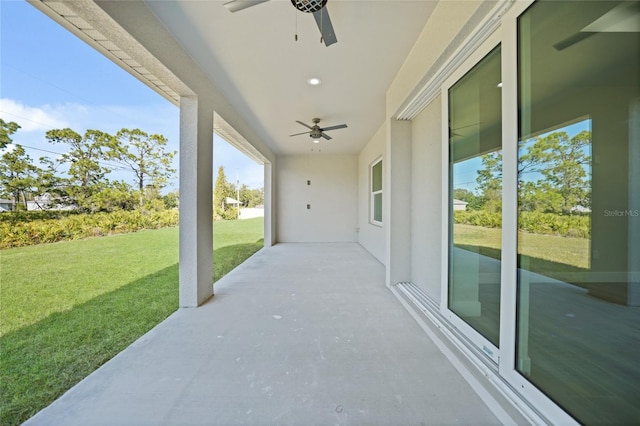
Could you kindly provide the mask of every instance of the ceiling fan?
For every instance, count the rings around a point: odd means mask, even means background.
[[[308,13],[312,13],[320,31],[321,35],[321,39],[327,47],[337,42],[337,40],[326,6],[327,0],[291,0],[291,2],[296,9],[302,12]],[[265,2],[269,0],[229,0],[223,4],[230,12],[236,12]]]
[[[458,131],[469,128],[470,127],[479,126],[483,122],[479,122],[466,125],[455,128],[455,129],[451,127],[451,122],[449,122],[449,136],[450,138],[455,137],[460,137],[465,136],[465,134],[459,133],[458,132]],[[476,130],[471,132],[472,133],[476,133],[480,130]],[[468,133],[468,131],[464,133]]]
[[[295,121],[298,123],[306,127],[311,130],[308,132],[304,132],[291,135],[289,136],[296,136],[300,135],[307,134],[314,140],[314,143],[319,143],[319,139],[323,138],[327,140],[331,140],[332,138],[324,133],[326,131],[348,128],[346,124],[343,124],[322,128],[318,125],[321,119],[317,118],[313,118],[312,123],[313,121],[314,125],[310,126],[300,121]]]
[[[622,2],[601,16],[579,31],[553,45],[556,50],[561,51],[586,39],[598,33],[640,33],[640,3],[636,2]]]

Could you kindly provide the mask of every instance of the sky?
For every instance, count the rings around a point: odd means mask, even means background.
[[[90,128],[114,134],[122,128],[139,129],[150,134],[163,134],[168,140],[168,150],[179,150],[179,109],[71,33],[23,0],[0,0],[0,118],[18,123],[21,127],[12,137],[14,143],[22,145],[33,160],[44,156],[55,157],[57,153],[63,153],[64,147],[48,143],[44,135],[49,130],[69,127],[81,135]],[[250,188],[263,188],[263,166],[256,163],[215,135],[214,140],[214,180],[220,165],[224,167],[229,182],[245,184]],[[109,175],[110,179],[122,179],[133,184],[132,173],[119,172]],[[166,190],[178,189],[177,173]],[[173,168],[178,169],[178,160],[176,155]]]
[[[478,194],[478,182],[477,184],[478,171],[483,168],[481,156],[476,156],[455,164],[453,172],[453,187],[456,188],[466,189]],[[580,117],[579,121],[564,125],[559,125],[536,136],[543,138],[552,133],[557,132],[566,132],[570,138],[585,130],[591,130],[591,122],[589,118],[585,117]],[[538,173],[531,173],[520,177],[522,180],[535,181],[542,178],[542,174]],[[591,156],[590,147],[586,147],[584,152]],[[584,166],[587,170],[588,175],[590,175],[589,166]]]

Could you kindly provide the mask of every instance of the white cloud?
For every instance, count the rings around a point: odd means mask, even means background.
[[[0,98],[0,114],[5,121],[12,121],[18,123],[21,127],[20,131],[26,132],[39,131],[45,131],[56,128],[63,128],[69,126],[68,121],[64,119],[59,108],[46,105],[35,107],[28,106],[14,100],[6,98]]]
[[[19,133],[28,132],[44,132],[54,129],[70,128],[81,134],[90,129],[100,130],[114,134],[123,127],[131,129],[138,128],[149,133],[161,133],[173,140],[178,132],[178,110],[171,105],[156,104],[152,105],[111,105],[70,103],[58,104],[47,104],[34,106],[26,105],[16,100],[5,98],[0,98],[0,116],[6,121],[14,121],[20,125]]]
[[[100,130],[113,134],[123,128],[133,129],[137,128],[150,134],[163,134],[169,141],[168,150],[179,150],[179,109],[165,101],[146,105],[110,105],[98,104],[90,105],[69,103],[49,105],[29,106],[11,99],[0,98],[0,115],[4,120],[17,122],[21,127],[12,137],[13,141],[26,147],[29,155],[33,158],[44,156],[56,159],[56,153],[66,152],[66,147],[61,145],[52,145],[46,139],[45,133],[50,130],[68,127],[81,134],[90,129]],[[217,175],[217,166],[224,165],[228,180],[234,183],[239,179],[241,185],[245,184],[253,189],[263,187],[263,167],[259,165],[216,136],[214,140],[214,180]],[[114,172],[109,178],[131,181],[129,174],[122,172]],[[177,173],[168,189],[176,188],[178,183]],[[174,168],[178,169],[178,156],[174,160]]]

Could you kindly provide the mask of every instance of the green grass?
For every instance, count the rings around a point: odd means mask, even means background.
[[[19,424],[53,401],[65,391],[115,355],[177,309],[178,303],[178,228],[163,229],[0,251],[0,382],[0,425]],[[263,222],[260,218],[242,221],[216,222],[214,226],[214,281],[221,277],[262,247]]]
[[[528,270],[570,283],[585,286],[579,278],[589,270],[590,260],[590,250],[589,239],[584,238],[562,237],[551,235],[534,234],[521,231],[518,234],[519,253],[522,261],[528,264],[520,266]],[[479,227],[479,226],[456,224],[454,228],[454,237],[456,246],[470,250],[478,251],[482,254],[493,258],[500,259],[501,236],[501,229]]]

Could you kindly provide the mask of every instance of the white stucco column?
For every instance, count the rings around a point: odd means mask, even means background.
[[[195,97],[182,97],[180,104],[180,181],[179,185],[180,195],[179,254],[179,307],[197,307],[213,295],[213,220],[212,216],[213,146],[213,108]]]
[[[386,283],[388,287],[397,283],[411,280],[411,121],[399,121],[391,119],[387,127],[386,150],[386,160],[383,164],[384,181],[383,192],[383,225],[385,229],[386,253]]]
[[[264,247],[270,247],[276,243],[276,231],[275,190],[274,185],[276,180],[274,175],[275,173],[275,168],[273,164],[269,163],[264,163],[264,225]]]

